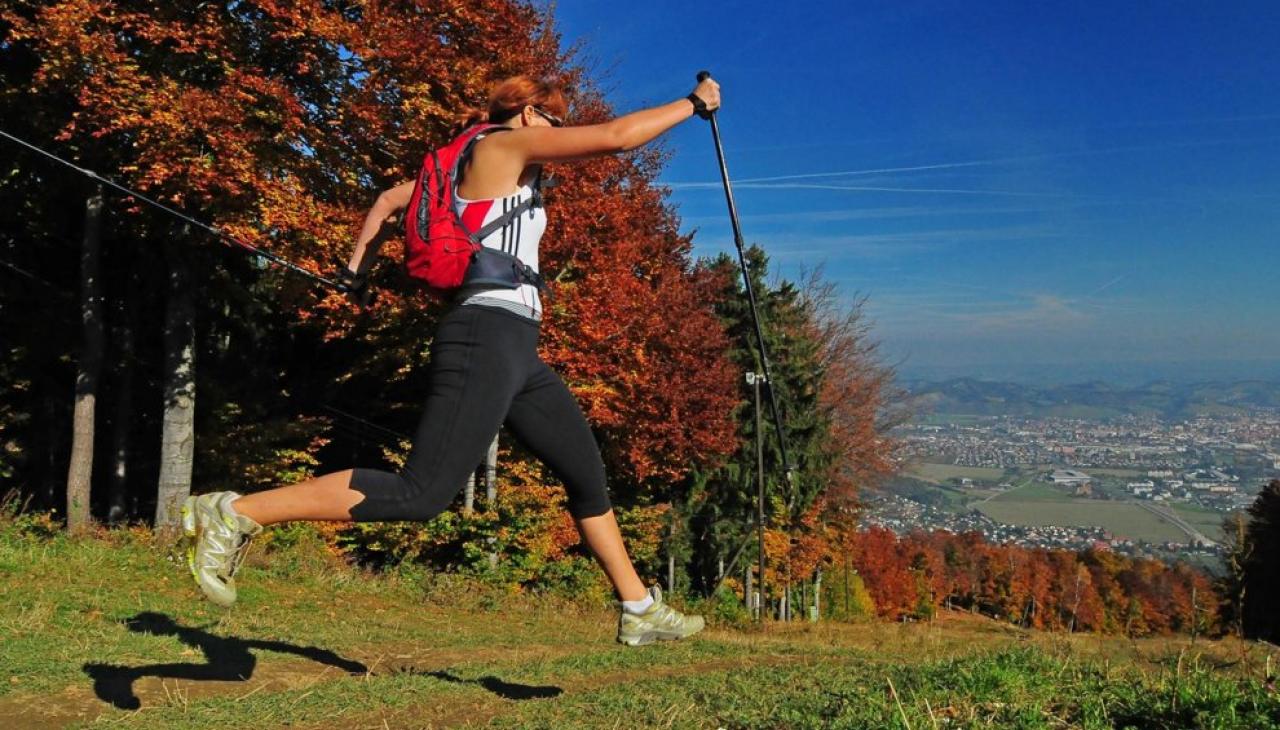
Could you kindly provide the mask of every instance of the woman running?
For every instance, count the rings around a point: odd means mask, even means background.
[[[536,283],[538,244],[547,222],[539,190],[542,165],[616,154],[643,146],[697,112],[716,110],[720,104],[719,84],[707,78],[688,97],[590,126],[564,127],[567,104],[559,88],[549,83],[516,76],[492,88],[487,112],[472,113],[463,126],[483,121],[501,125],[485,133],[460,162],[454,200],[463,223],[474,232],[503,217],[509,220],[483,236],[482,245],[515,257],[533,275],[516,287],[465,286],[454,299],[455,305],[441,320],[430,349],[430,388],[411,452],[399,473],[359,468],[324,475],[302,483],[243,496],[229,491],[188,498],[182,509],[185,532],[194,540],[188,555],[195,580],[208,599],[225,607],[236,601],[235,575],[250,539],[266,525],[289,521],[427,521],[446,509],[483,456],[502,423],[565,484],[569,510],[584,540],[611,582],[621,603],[617,640],[632,646],[690,636],[705,626],[701,616],[685,616],[666,604],[657,585],[646,589],[631,563],[612,510],[599,448],[578,405],[558,375],[539,359],[537,346],[542,308]],[[343,279],[359,284],[376,257],[383,222],[407,208],[414,186],[412,181],[383,192],[368,213]],[[521,215],[504,216],[519,205]]]

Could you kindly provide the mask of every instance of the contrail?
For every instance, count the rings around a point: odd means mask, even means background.
[[[1085,296],[1086,299],[1094,296],[1109,288],[1125,278],[1125,275],[1120,275],[1105,283]]]
[[[866,175],[888,173],[912,172],[998,165],[1129,152],[1155,151],[1191,147],[1270,142],[1280,138],[1273,137],[1239,139],[1235,138],[1181,142],[1153,145],[1121,147],[1001,158],[887,168],[865,169],[747,178],[734,182],[735,187],[745,183],[759,183],[792,180]],[[672,182],[664,184],[671,189],[684,189],[721,186],[721,182]]]
[[[749,182],[739,183],[735,182],[733,187],[755,189],[805,189],[886,192],[941,194],[987,195],[1050,198],[1078,198],[1083,196],[1069,194],[1039,193],[1032,192],[982,189],[914,188],[871,186],[851,186],[799,183],[753,183]],[[683,186],[687,188],[694,187],[719,187],[721,183],[690,183]]]

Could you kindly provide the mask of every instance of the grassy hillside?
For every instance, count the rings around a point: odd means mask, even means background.
[[[0,714],[7,728],[77,727],[107,723],[124,728],[380,728],[477,727],[972,728],[1280,728],[1280,701],[1270,677],[1280,657],[1275,648],[1235,641],[1141,640],[1029,633],[969,615],[949,614],[930,624],[776,624],[763,631],[718,620],[695,640],[629,650],[613,642],[616,616],[607,605],[553,596],[527,596],[450,577],[409,570],[373,576],[332,559],[307,529],[277,532],[244,569],[241,602],[225,611],[200,600],[171,544],[142,530],[70,539],[20,533],[13,525],[0,524]]]

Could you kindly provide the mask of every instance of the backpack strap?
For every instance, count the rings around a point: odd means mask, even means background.
[[[532,186],[533,193],[530,197],[522,201],[512,209],[485,225],[473,234],[476,241],[482,241],[489,235],[507,225],[519,215],[532,209],[544,207],[541,191],[541,182],[542,172],[540,167]]]
[[[534,208],[544,207],[542,192],[542,169],[540,165],[532,186],[533,192],[530,197],[473,233],[469,231],[475,243],[479,243],[492,233],[506,226],[519,215]],[[453,181],[455,199],[460,174],[478,141],[489,134],[504,131],[511,131],[512,128],[501,125],[493,125],[476,133],[466,144],[455,162],[450,179]]]

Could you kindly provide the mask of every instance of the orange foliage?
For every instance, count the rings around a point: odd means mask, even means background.
[[[1183,564],[1169,566],[1156,560],[1129,558],[1106,551],[1093,550],[1080,553],[988,544],[977,533],[955,534],[938,531],[899,538],[887,529],[875,527],[862,532],[843,534],[841,541],[833,543],[829,558],[839,565],[847,553],[863,578],[881,614],[891,618],[919,615],[922,594],[933,606],[969,609],[1037,629],[1121,632],[1131,635],[1206,632],[1218,629],[1218,601],[1209,577]]]
[[[39,61],[29,94],[74,99],[58,136],[82,160],[151,196],[183,209],[235,236],[322,273],[347,256],[364,213],[378,192],[412,177],[425,151],[442,143],[460,110],[482,104],[492,82],[519,73],[556,79],[567,87],[573,122],[607,119],[613,112],[565,55],[547,14],[518,0],[372,0],[351,4],[261,0],[232,4],[160,4],[122,0],[61,0],[33,8],[8,3],[0,7],[9,42],[29,44]],[[690,240],[681,236],[664,192],[653,186],[661,155],[648,151],[549,168],[560,184],[547,193],[551,217],[540,266],[550,281],[542,347],[545,359],[563,375],[602,438],[613,479],[658,496],[697,464],[716,460],[734,447],[730,413],[736,401],[724,334],[712,312],[714,285],[692,265]],[[282,277],[278,294],[284,305],[333,336],[353,335],[387,358],[420,362],[432,311],[421,296],[383,295],[361,329],[342,296]],[[681,95],[684,81],[672,78],[672,99]],[[398,258],[398,245],[389,245],[383,254]]]

